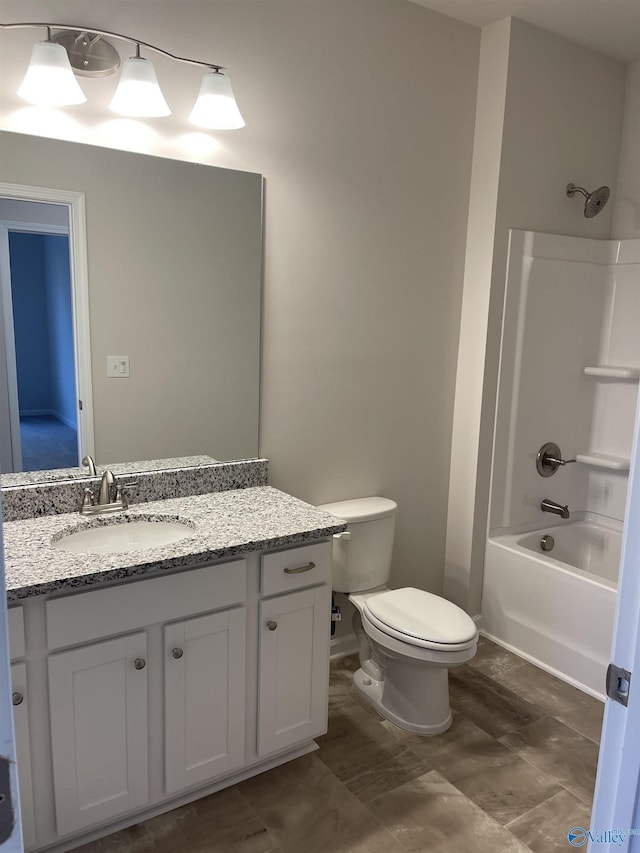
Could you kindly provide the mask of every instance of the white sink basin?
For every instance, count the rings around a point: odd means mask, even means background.
[[[193,529],[186,524],[176,521],[148,520],[125,521],[86,529],[71,533],[52,543],[53,548],[71,553],[110,554],[143,550],[171,544],[193,535]]]

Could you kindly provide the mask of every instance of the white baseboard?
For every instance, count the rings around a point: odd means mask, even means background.
[[[51,414],[53,417],[69,427],[70,428],[76,430],[77,428],[77,423],[72,420],[64,415],[55,411],[52,411]]]
[[[335,660],[358,652],[358,643],[354,634],[352,633],[343,636],[330,639],[330,659]]]
[[[72,429],[77,429],[77,423],[64,415],[63,415],[58,412],[51,409],[36,409],[34,410],[20,410],[19,415],[21,417],[51,417],[66,425]]]
[[[19,417],[36,417],[51,416],[52,414],[51,409],[41,409],[25,410],[21,409],[19,412]]]

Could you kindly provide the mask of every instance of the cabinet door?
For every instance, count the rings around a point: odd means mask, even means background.
[[[33,796],[27,694],[26,689],[26,665],[21,663],[11,665],[11,674],[13,701],[15,744],[18,769],[19,792],[24,846],[27,850],[35,846],[36,840]]]
[[[148,803],[148,781],[146,635],[142,632],[49,656],[49,685],[55,802],[58,833],[62,835],[105,820]]]
[[[327,725],[330,612],[330,587],[325,585],[311,589],[261,601],[258,739],[258,755],[265,755],[324,733]]]
[[[244,763],[245,656],[245,609],[238,608],[164,626],[165,679],[165,779],[167,792],[171,793],[227,773]]]

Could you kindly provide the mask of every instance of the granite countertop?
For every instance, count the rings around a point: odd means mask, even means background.
[[[257,550],[298,545],[342,531],[346,528],[346,523],[268,485],[150,502],[131,506],[126,512],[106,516],[84,517],[77,512],[8,522],[3,525],[7,592],[8,601],[13,602],[32,596],[56,591],[77,589],[166,569],[190,568],[219,559]],[[53,548],[50,543],[70,533],[92,527],[107,525],[126,519],[136,521],[139,517],[183,522],[193,529],[193,534],[173,544],[137,551],[115,554],[75,554]]]
[[[98,471],[97,476],[100,477],[103,471],[107,468],[117,475],[133,475],[144,472],[183,468],[188,467],[200,467],[214,464],[219,461],[208,455],[179,457],[123,463],[104,464],[101,462],[96,464]],[[86,480],[89,476],[87,467],[81,466],[76,466],[68,468],[0,474],[0,484],[3,488],[46,483],[56,483],[62,480]]]

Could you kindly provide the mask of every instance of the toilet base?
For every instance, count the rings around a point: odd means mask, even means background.
[[[384,701],[385,681],[379,681],[367,675],[360,667],[353,676],[353,684],[356,691],[382,716],[400,728],[408,732],[427,736],[441,734],[450,728],[452,720],[452,715],[447,701],[445,713],[439,712],[435,718],[426,723],[418,723],[407,720],[395,711],[388,707]],[[447,679],[447,670],[445,668],[442,672]],[[448,692],[444,694],[448,697]]]

